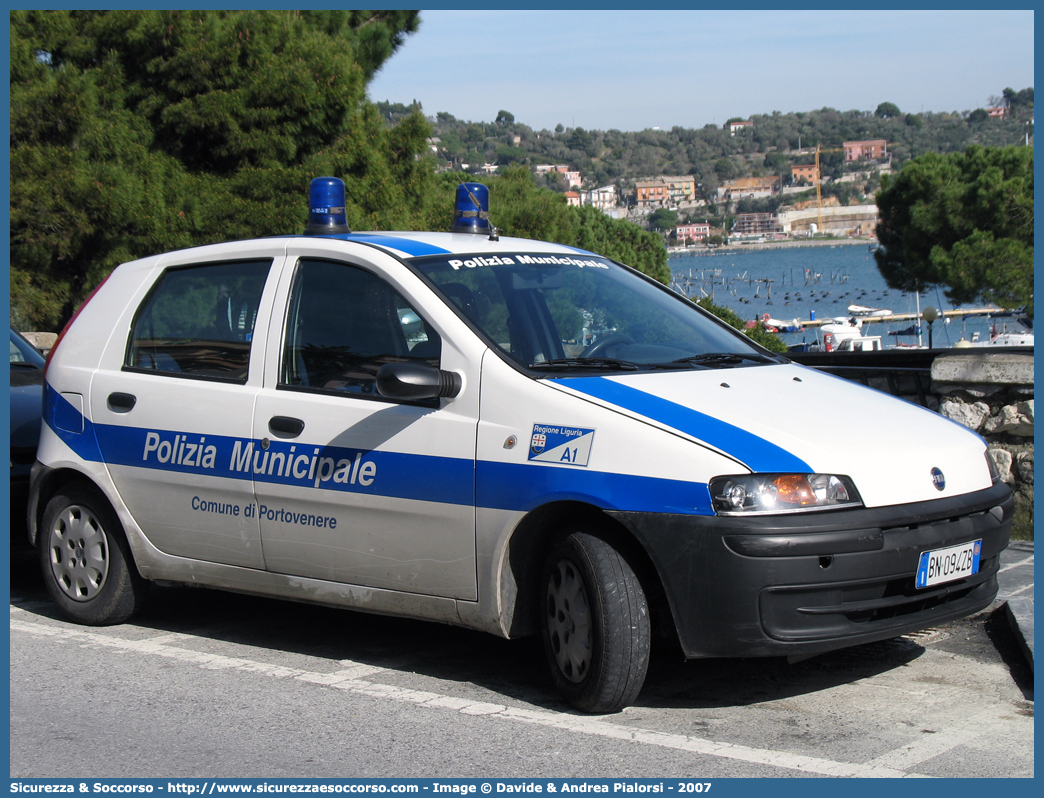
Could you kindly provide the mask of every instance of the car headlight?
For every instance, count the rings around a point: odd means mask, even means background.
[[[749,474],[718,477],[710,481],[709,486],[714,510],[721,515],[774,514],[855,507],[862,504],[854,485],[848,477],[822,474]]]

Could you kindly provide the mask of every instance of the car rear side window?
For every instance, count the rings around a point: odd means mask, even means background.
[[[283,355],[281,387],[379,396],[375,382],[377,371],[383,363],[416,360],[438,367],[441,354],[441,337],[394,288],[372,273],[344,263],[318,260],[301,260],[296,273]]]
[[[252,261],[237,261],[171,269],[161,276],[135,317],[125,362],[125,369],[196,378],[244,382],[247,377],[251,342],[262,293],[272,263],[271,259]]]

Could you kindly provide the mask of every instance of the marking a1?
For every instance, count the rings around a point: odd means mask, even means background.
[[[532,461],[583,467],[588,466],[595,429],[552,424],[534,424],[528,459]]]

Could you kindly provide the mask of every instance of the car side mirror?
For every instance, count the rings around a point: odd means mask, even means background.
[[[425,363],[408,361],[386,363],[379,368],[376,377],[376,385],[380,394],[386,398],[406,401],[444,397],[449,398],[457,396],[462,386],[462,378],[454,372],[441,370]]]

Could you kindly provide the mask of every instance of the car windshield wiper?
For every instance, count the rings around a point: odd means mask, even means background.
[[[674,360],[668,365],[679,364],[700,365],[715,368],[729,367],[747,361],[762,363],[775,363],[779,361],[771,357],[759,354],[748,353],[714,352],[712,353],[704,353]]]
[[[565,370],[574,368],[603,370],[608,369],[639,370],[639,366],[634,363],[613,358],[598,357],[590,358],[563,358],[531,363],[527,368],[534,369],[547,369],[551,370],[560,369]]]

